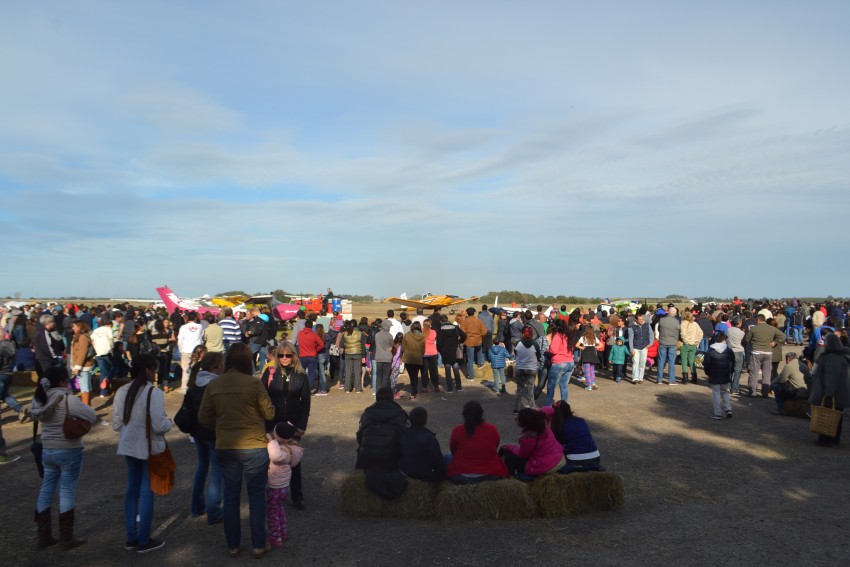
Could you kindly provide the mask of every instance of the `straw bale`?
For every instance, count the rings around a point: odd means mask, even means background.
[[[783,409],[788,416],[807,418],[806,414],[809,409],[809,405],[807,399],[790,399],[784,401]]]
[[[581,473],[545,475],[529,483],[529,492],[537,507],[539,514],[546,517],[570,516],[581,513],[616,509],[624,504],[624,492],[622,479],[618,475],[608,472],[579,472]]]
[[[514,479],[508,479],[469,485],[456,485],[449,482],[443,483],[437,495],[436,506],[436,517],[442,521],[474,520],[517,520],[534,518],[536,514],[535,505],[529,494],[527,484]]]
[[[391,500],[384,499],[372,492],[366,487],[364,471],[357,470],[343,481],[340,497],[340,511],[343,515],[419,519],[435,519],[434,503],[437,490],[439,485],[413,479],[408,479],[408,485],[401,497]]]

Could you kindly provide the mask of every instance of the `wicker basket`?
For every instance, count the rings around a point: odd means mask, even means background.
[[[832,402],[832,408],[825,406],[825,397],[820,405],[813,405],[811,408],[811,414],[810,431],[827,437],[836,437],[843,413],[835,409],[835,401],[833,397]]]

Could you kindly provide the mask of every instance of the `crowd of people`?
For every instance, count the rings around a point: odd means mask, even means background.
[[[300,479],[304,452],[299,442],[307,432],[312,396],[328,396],[332,384],[347,394],[371,389],[376,402],[365,409],[357,435],[357,467],[366,470],[367,486],[386,497],[397,496],[407,478],[468,484],[512,476],[527,481],[543,474],[600,469],[599,453],[586,422],[573,414],[567,399],[571,382],[591,392],[599,390],[598,378],[641,385],[654,374],[654,383],[672,386],[698,383],[697,368],[701,364],[712,390],[713,420],[732,418],[731,396],[775,397],[777,415],[783,415],[786,400],[803,399],[814,405],[829,400],[841,411],[850,405],[850,345],[845,327],[848,304],[809,305],[802,302],[744,302],[737,299],[728,305],[692,305],[680,312],[673,304],[612,312],[601,309],[533,309],[468,308],[451,319],[438,308],[430,314],[387,311],[385,318],[346,320],[337,313],[301,311],[291,326],[277,322],[268,308],[252,309],[242,319],[226,308],[219,315],[145,310],[129,306],[37,306],[5,311],[0,322],[0,385],[5,403],[25,421],[32,415],[42,428],[44,479],[35,510],[39,548],[59,543],[66,550],[86,542],[74,533],[74,502],[82,461],[83,437],[67,438],[66,421],[95,423],[92,395],[114,396],[112,427],[119,434],[117,451],[128,465],[125,499],[126,549],[145,554],[165,545],[150,534],[154,500],[147,466],[148,457],[166,450],[165,435],[175,424],[191,436],[198,455],[190,506],[192,516],[206,516],[209,525],[222,524],[230,556],[240,555],[240,497],[243,478],[248,490],[252,554],[259,558],[282,544],[289,534],[284,505],[288,497],[297,509],[306,508]],[[481,403],[473,400],[463,406],[463,423],[453,430],[446,455],[427,425],[427,410],[419,405],[408,413],[397,403],[434,392],[451,393],[476,379],[476,369],[497,396],[507,395],[506,378],[516,382],[514,413],[519,431],[517,444],[501,444],[499,430],[484,420]],[[27,409],[10,395],[11,372],[34,369],[39,379],[32,407]],[[165,413],[164,395],[173,390],[184,394],[180,411],[173,421]],[[58,487],[60,539],[52,538],[51,503]],[[835,436],[819,436],[818,445],[831,446],[840,443],[841,424]],[[0,429],[0,463],[15,461],[7,455]],[[805,347],[800,354],[782,349],[787,343]],[[750,373],[745,387],[740,383],[743,371]]]

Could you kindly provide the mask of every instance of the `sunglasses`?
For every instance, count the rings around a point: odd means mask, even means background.
[[[283,353],[278,355],[278,358],[291,358],[294,356],[291,354],[287,354]]]

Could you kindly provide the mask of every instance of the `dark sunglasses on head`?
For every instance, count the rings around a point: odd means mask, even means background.
[[[278,358],[292,358],[293,356],[292,354],[282,353],[280,354],[278,354]]]

